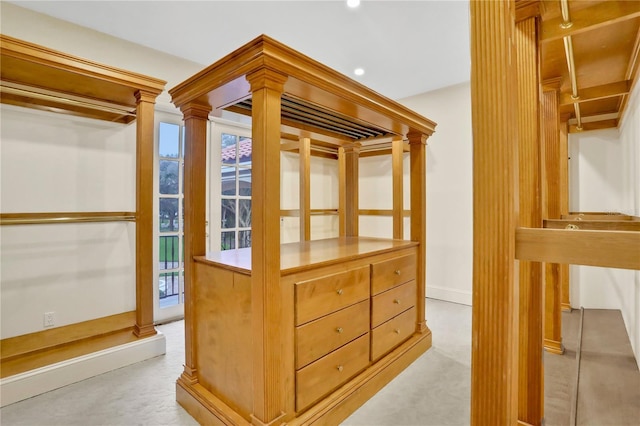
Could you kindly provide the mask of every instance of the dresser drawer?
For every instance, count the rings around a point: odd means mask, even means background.
[[[367,367],[369,360],[369,332],[363,336],[318,360],[296,372],[296,410],[300,411],[336,388]]]
[[[369,266],[359,268],[296,283],[295,288],[295,325],[300,325],[369,298]]]
[[[414,306],[412,308],[399,315],[377,327],[372,331],[371,350],[371,359],[374,361],[381,357],[408,338],[414,333],[416,326],[416,310]]]
[[[381,262],[371,264],[371,293],[374,295],[387,290],[400,284],[416,279],[416,255],[413,254],[391,259]]]
[[[377,295],[372,298],[371,327],[373,328],[394,317],[404,311],[415,305],[416,299],[416,281],[413,280],[409,282],[398,286]]]
[[[296,328],[295,334],[296,338],[296,369],[299,369],[369,331],[369,314],[370,310],[369,301],[366,300],[313,321]]]

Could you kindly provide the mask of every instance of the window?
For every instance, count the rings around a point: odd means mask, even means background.
[[[221,211],[220,222],[220,250],[251,247],[251,176],[252,144],[251,138],[230,133],[223,132],[219,134],[221,139],[220,164],[220,207]]]
[[[184,141],[184,127],[176,124],[160,122],[158,135],[159,151],[159,279],[159,307],[163,308],[184,303],[184,263],[183,213]]]

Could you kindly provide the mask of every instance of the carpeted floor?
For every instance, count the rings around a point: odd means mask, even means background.
[[[0,422],[3,426],[22,425],[36,426],[61,425],[95,426],[100,425],[194,425],[198,424],[175,402],[175,381],[181,372],[184,355],[183,321],[158,326],[167,339],[167,354],[162,356],[110,372],[0,409]],[[433,347],[344,422],[345,426],[380,426],[469,425],[471,345],[471,307],[427,298],[427,322],[433,333]],[[640,378],[619,311],[603,311],[585,314],[578,424],[598,426],[640,425]],[[573,390],[579,311],[563,314],[563,338],[566,349],[564,356],[545,354],[545,410],[547,426],[569,425],[571,398]]]

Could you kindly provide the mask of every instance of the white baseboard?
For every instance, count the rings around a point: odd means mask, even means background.
[[[166,337],[159,331],[156,335],[134,342],[117,346],[75,358],[4,378],[0,380],[0,408],[8,405],[49,391],[135,363],[161,355],[166,354]]]
[[[457,290],[459,289],[446,288],[434,286],[427,285],[426,292],[426,297],[441,300],[472,306],[472,293],[467,291]]]

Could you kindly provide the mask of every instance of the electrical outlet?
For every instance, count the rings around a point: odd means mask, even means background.
[[[55,325],[55,320],[54,316],[55,312],[45,312],[44,315],[44,327],[51,327]]]

